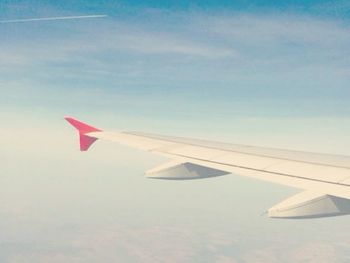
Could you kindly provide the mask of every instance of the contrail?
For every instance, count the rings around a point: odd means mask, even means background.
[[[82,16],[71,16],[53,17],[36,18],[24,19],[5,20],[0,20],[0,23],[17,23],[26,22],[43,21],[47,21],[62,20],[66,20],[81,19],[96,18],[100,18],[107,17],[107,15],[84,15]]]

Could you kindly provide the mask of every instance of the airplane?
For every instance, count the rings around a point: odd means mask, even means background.
[[[147,171],[144,176],[154,179],[177,180],[187,180],[202,179],[232,174],[245,176],[302,189],[303,191],[268,209],[267,213],[270,218],[295,219],[318,218],[345,215],[350,214],[350,157],[346,156],[324,154],[249,146],[245,145],[230,144],[194,139],[136,132],[112,132],[99,129],[71,117],[64,117],[68,122],[78,130],[81,151],[87,151],[97,139],[112,141],[156,154],[168,157],[171,161]]]

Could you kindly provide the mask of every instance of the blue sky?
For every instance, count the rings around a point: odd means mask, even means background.
[[[51,1],[0,1],[0,20],[22,18],[93,14],[109,14],[108,18],[89,20],[74,20],[0,24],[0,157],[1,161],[0,190],[0,228],[4,230],[0,239],[0,262],[90,262],[166,262],[170,258],[180,262],[286,262],[286,256],[292,262],[349,262],[347,217],[310,221],[278,221],[265,218],[261,213],[299,190],[233,176],[187,183],[154,181],[143,179],[143,172],[167,160],[134,150],[99,141],[88,153],[78,153],[75,133],[63,120],[63,115],[73,115],[102,128],[136,130],[212,139],[222,141],[350,155],[349,122],[350,38],[349,3],[344,1]]]
[[[2,25],[4,80],[16,78],[17,82],[29,81],[21,86],[26,90],[41,89],[42,95],[34,105],[47,106],[42,99],[47,91],[59,93],[63,89],[69,89],[71,94],[87,89],[90,94],[94,92],[109,93],[118,96],[124,95],[133,99],[148,96],[156,99],[147,101],[153,105],[147,107],[151,114],[159,113],[160,101],[167,103],[182,102],[181,108],[205,106],[215,100],[221,103],[223,110],[230,111],[234,115],[242,114],[254,116],[261,115],[299,115],[346,116],[348,112],[347,102],[349,73],[347,56],[349,43],[345,2],[314,2],[303,4],[293,1],[279,6],[272,2],[246,5],[243,1],[227,8],[228,2],[187,5],[182,2],[160,4],[156,2],[105,2],[101,3],[89,2],[88,7],[77,0],[72,6],[60,1],[59,5],[55,3],[20,2],[8,4],[2,17],[38,17],[54,15],[108,13],[111,17],[102,20],[58,22]],[[327,13],[327,5],[340,6],[341,12]],[[61,108],[64,102],[48,101],[52,107]],[[24,105],[33,106],[26,96]],[[14,104],[3,96],[4,103]]]

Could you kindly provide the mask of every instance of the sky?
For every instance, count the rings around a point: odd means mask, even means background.
[[[350,262],[348,216],[313,220],[274,220],[262,215],[268,208],[301,190],[231,175],[198,181],[174,182],[145,179],[143,173],[167,160],[163,158],[111,143],[99,141],[86,153],[79,152],[76,132],[62,118],[68,114],[104,129],[117,130],[133,130],[246,144],[338,154],[350,155],[350,109],[348,105],[350,74],[350,4],[346,1],[64,1],[0,1],[0,258],[1,262],[237,262]],[[105,14],[107,18],[16,23],[1,23],[1,20]]]

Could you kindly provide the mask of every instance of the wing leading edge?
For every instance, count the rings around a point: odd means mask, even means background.
[[[293,205],[287,202],[287,207],[282,203],[273,207],[269,211],[269,217],[286,218],[310,218],[328,216],[341,215],[350,213],[350,174],[350,157],[265,148],[221,143],[192,139],[133,132],[109,132],[98,129],[67,116],[66,120],[79,130],[81,150],[87,150],[95,140],[100,139],[117,142],[122,144],[168,157],[172,162],[146,172],[146,176],[150,178],[183,180],[184,179],[198,179],[212,177],[232,173],[289,186],[305,190],[305,194],[300,197],[293,198]],[[82,136],[88,139],[88,147],[82,141]],[[300,206],[304,209],[294,209]],[[318,207],[315,211],[315,202]]]

